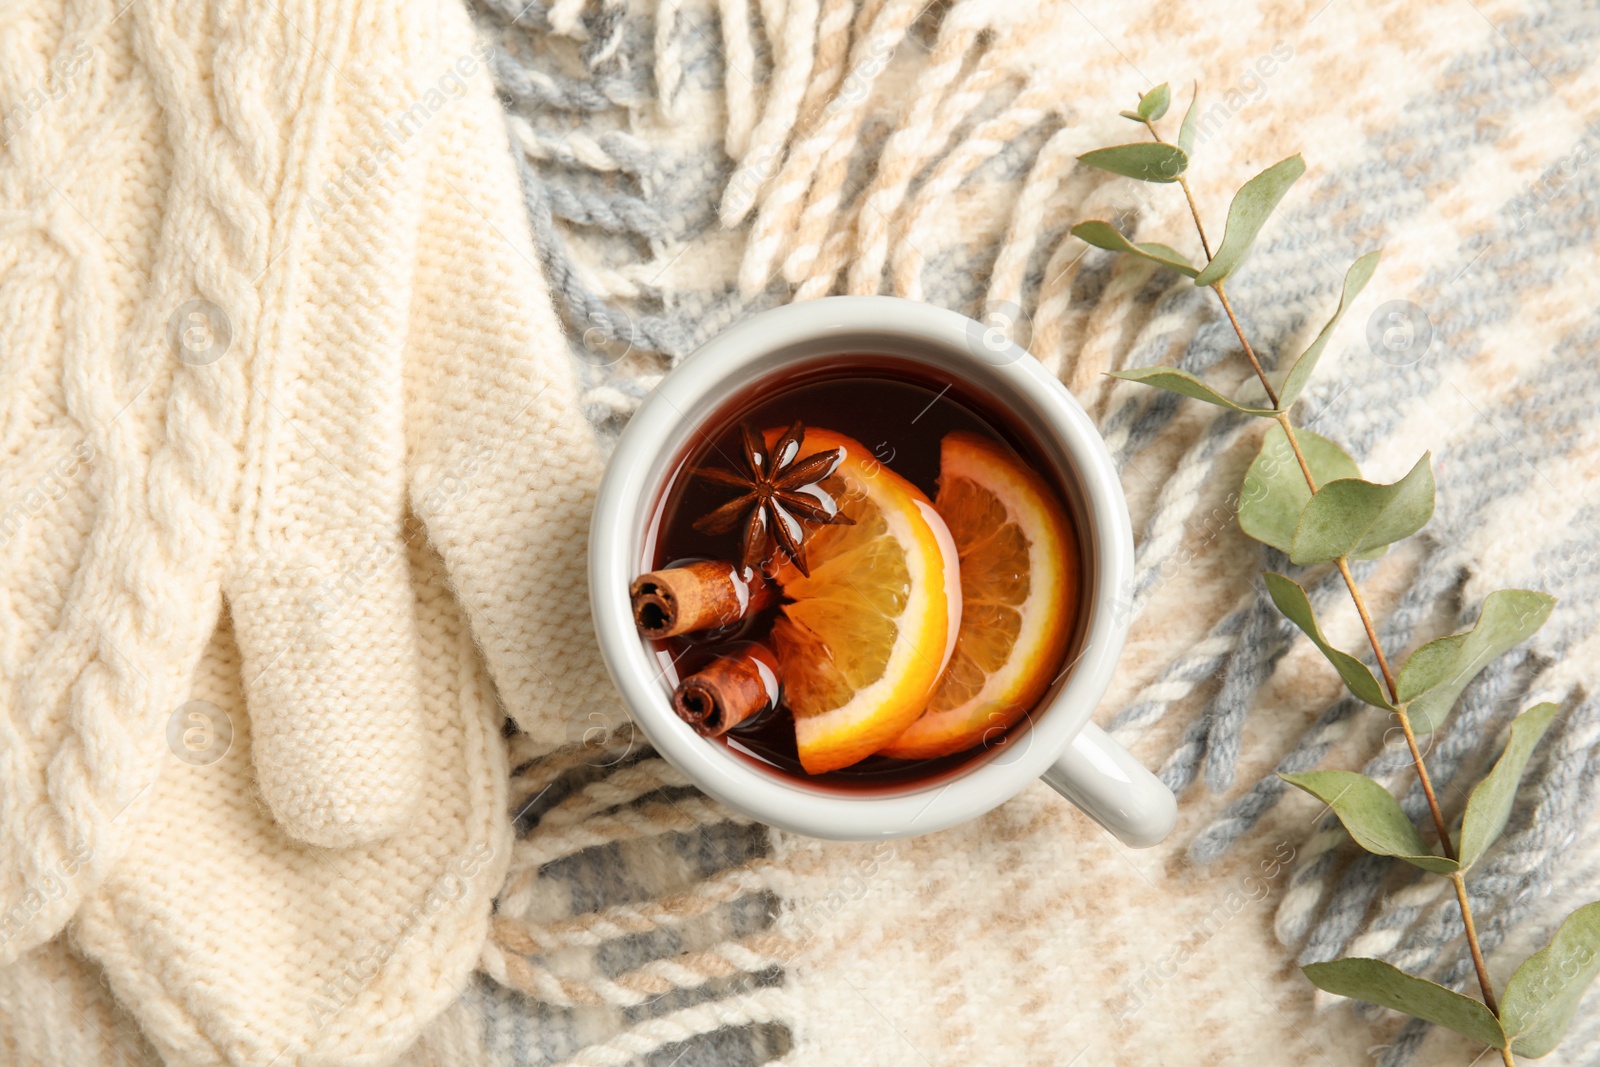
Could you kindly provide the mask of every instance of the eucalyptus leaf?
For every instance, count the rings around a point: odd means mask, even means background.
[[[1241,488],[1239,518],[1242,531],[1253,538],[1289,554],[1300,517],[1312,495],[1282,426],[1273,426],[1266,433],[1257,456],[1250,466]],[[1296,430],[1296,438],[1318,485],[1361,476],[1356,463],[1338,445],[1310,431]]]
[[[1140,142],[1093,150],[1076,157],[1084,164],[1121,175],[1149,182],[1173,183],[1187,169],[1187,156],[1179,147],[1162,142]]]
[[[1586,988],[1600,970],[1600,901],[1578,909],[1566,919],[1550,943],[1523,962],[1508,983],[1501,1001],[1501,1021],[1516,1053],[1537,1059],[1556,1048],[1570,1025]]]
[[[1192,152],[1197,130],[1196,126],[1198,97],[1198,83],[1196,80],[1190,104],[1181,123],[1177,144],[1187,154]]]
[[[1545,702],[1518,716],[1513,722],[1506,747],[1490,772],[1472,791],[1465,809],[1457,852],[1463,870],[1475,863],[1500,835],[1510,815],[1519,782],[1534,749],[1542,738],[1559,710],[1557,704]]]
[[[1313,984],[1328,992],[1377,1004],[1447,1028],[1490,1047],[1503,1048],[1508,1040],[1495,1015],[1481,1002],[1437,984],[1408,974],[1389,964],[1375,959],[1353,957],[1303,966],[1302,970]]]
[[[1273,413],[1270,409],[1253,408],[1241,405],[1213,390],[1191,374],[1176,368],[1166,367],[1149,367],[1125,371],[1111,372],[1110,377],[1146,384],[1210,403],[1236,412],[1269,418]]]
[[[1390,544],[1413,534],[1428,522],[1434,511],[1435,484],[1426,452],[1407,475],[1391,485],[1372,483],[1357,478],[1336,480],[1321,485],[1302,512],[1291,543],[1290,560],[1303,565],[1328,562],[1343,556],[1361,557],[1369,553],[1380,553]]]
[[[1168,109],[1170,102],[1170,89],[1168,83],[1162,83],[1141,97],[1138,107],[1138,113],[1141,118],[1147,121],[1155,121],[1164,116]]]
[[[1308,598],[1300,586],[1283,575],[1267,571],[1263,576],[1270,595],[1278,609],[1307,635],[1334,667],[1354,695],[1368,704],[1388,710],[1394,710],[1394,706],[1388,699],[1381,686],[1367,666],[1349,654],[1332,647],[1321,632]]]
[[[1305,172],[1305,165],[1301,156],[1297,154],[1274,165],[1246,182],[1235,195],[1230,206],[1223,241],[1216,254],[1196,278],[1196,284],[1202,286],[1214,285],[1226,279],[1246,257],[1262,227],[1293,183]]]
[[[1490,662],[1537,631],[1548,618],[1556,599],[1547,594],[1526,590],[1498,590],[1487,596],[1478,620],[1473,629],[1426,643],[1410,655],[1397,678],[1398,699],[1406,706],[1414,731],[1421,733],[1432,731],[1444,721],[1463,689]]]
[[[1340,770],[1279,774],[1281,779],[1317,797],[1331,807],[1353,839],[1365,850],[1378,855],[1393,856],[1429,871],[1443,874],[1459,869],[1456,861],[1431,853],[1414,825],[1391,794],[1382,785],[1362,774]]]
[[[1143,124],[1144,118],[1135,111],[1127,110],[1123,110],[1119,111],[1119,116]]]
[[[1071,234],[1098,248],[1136,255],[1192,277],[1198,272],[1182,254],[1169,246],[1157,242],[1136,243],[1127,239],[1109,223],[1099,220],[1081,222],[1072,228]]]
[[[1374,251],[1361,257],[1348,269],[1343,282],[1340,302],[1332,317],[1309,346],[1292,364],[1279,392],[1281,409],[1287,410],[1300,396],[1311,376],[1336,327],[1350,306],[1370,280],[1379,262],[1380,252]]]

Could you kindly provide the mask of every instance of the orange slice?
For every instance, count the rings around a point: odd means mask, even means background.
[[[937,509],[946,521],[959,551],[963,609],[953,658],[923,714],[880,753],[897,758],[930,758],[958,752],[995,737],[1029,711],[1045,693],[1060,667],[1070,637],[1079,595],[1079,557],[1074,531],[1043,479],[1005,447],[967,432],[954,432],[943,438]]]
[[[811,527],[804,545],[810,576],[786,561],[775,576],[787,599],[771,632],[784,680],[784,701],[794,716],[799,759],[807,772],[816,774],[844,767],[863,759],[903,732],[924,709],[953,651],[962,608],[955,542],[933,506],[919,489],[881,464],[857,440],[814,427],[805,431],[800,457],[835,448],[844,448],[844,460],[820,483],[855,524]],[[767,433],[769,446],[781,431]]]

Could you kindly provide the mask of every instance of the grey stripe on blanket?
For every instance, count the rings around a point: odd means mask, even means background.
[[[757,89],[781,82],[793,49],[758,18],[783,4],[476,1],[481,29],[490,39],[535,241],[549,274],[598,434],[609,442],[665,369],[728,323],[796,296],[793,279],[778,273],[755,292],[737,282],[753,223],[724,227],[727,189],[752,175],[745,147],[771,117]],[[757,1064],[787,1055],[794,1035],[760,995],[787,978],[758,948],[783,902],[759,877],[769,832],[710,807],[628,732],[620,708],[600,709],[609,745],[524,763],[513,780],[524,844],[500,910],[557,932],[469,993],[486,1020],[488,1049],[504,1063]],[[1595,509],[1579,510],[1562,531],[1529,531],[1525,550],[1508,557],[1489,532],[1504,507],[1545,507],[1541,473],[1593,439],[1593,359],[1600,319],[1592,319],[1520,362],[1493,404],[1421,446],[1435,448],[1441,506],[1409,588],[1379,621],[1388,647],[1406,647],[1439,632],[1433,608],[1442,599],[1462,626],[1477,615],[1479,559],[1510,559],[1492,579],[1561,591],[1565,608],[1538,642],[1484,672],[1434,742],[1429,762],[1442,788],[1480,772],[1506,719],[1538,695],[1570,709],[1523,783],[1522,816],[1491,855],[1474,888],[1488,947],[1529,914],[1568,842],[1594,810],[1598,706],[1553,666],[1594,636],[1600,588]],[[1405,233],[1516,126],[1549,105],[1556,83],[1591,66],[1600,20],[1582,5],[1528,4],[1518,18],[1482,28],[1474,43],[1297,196],[1230,287],[1262,350],[1275,351],[1325,319],[1344,266],[1380,232]],[[1426,312],[1432,345],[1413,362],[1377,360],[1356,323],[1306,397],[1304,421],[1370,463],[1432,405],[1457,405],[1455,380],[1518,310],[1572,285],[1559,268],[1562,252],[1595,243],[1600,173],[1589,167],[1546,198],[1521,189],[1501,203],[1493,224],[1400,293]],[[1243,738],[1258,692],[1273,683],[1297,634],[1261,593],[1239,583],[1231,610],[1198,622],[1182,656],[1149,671],[1149,685],[1113,713],[1112,730],[1130,740],[1182,714],[1161,774],[1191,804],[1196,781],[1226,798],[1186,844],[1192,860],[1210,864],[1245,837],[1285,793],[1275,775],[1236,782]],[[1174,361],[1197,374],[1226,365],[1237,349],[1231,330],[1200,293],[1171,275],[1134,275],[1098,252],[1072,250],[1067,225],[1108,205],[1135,226],[1141,215],[1077,172],[1062,178],[1062,205],[1029,222],[1015,309],[1019,332],[1065,346],[1039,356],[1058,372],[1120,332],[1115,362],[1132,366]],[[1405,870],[1355,852],[1328,820],[1302,846],[1277,916],[1278,936],[1307,962],[1359,949],[1462,984],[1471,976],[1446,948],[1460,933],[1448,903]],[[1174,559],[1212,518],[1203,488],[1237,470],[1243,419],[1126,387],[1100,396],[1094,410],[1122,468],[1172,464],[1140,530],[1138,610],[1187,579]],[[1091,98],[1040,113],[944,193],[955,238],[919,261],[921,298],[975,315],[1005,295],[997,278],[1020,229],[1002,214],[1018,189],[1049,178],[1035,169],[1051,134],[1115,103]],[[786,114],[795,140],[860,107],[835,217],[846,230],[886,156],[916,158],[899,137],[911,78],[938,58],[968,0],[907,16],[888,72],[856,65]],[[1007,107],[1000,86],[977,96],[909,179],[901,240],[912,241],[919,192]],[[1368,728],[1357,704],[1344,698],[1312,712],[1272,770],[1305,770]],[[861,45],[865,18],[894,23],[895,3],[823,6],[817,72],[831,32]],[[1398,791],[1413,818],[1424,812],[1406,764],[1385,748],[1364,769]],[[1392,1067],[1409,1061],[1424,1031],[1412,1024],[1383,1055]],[[1320,611],[1344,594],[1326,574],[1303,575]],[[1031,317],[1054,309],[1077,326],[1063,341]],[[754,215],[781,207],[769,183]],[[728,75],[730,54],[749,63]],[[1261,566],[1287,566],[1267,550]]]

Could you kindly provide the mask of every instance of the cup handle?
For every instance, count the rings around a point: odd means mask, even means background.
[[[1176,801],[1173,793],[1132,755],[1091,721],[1080,731],[1069,748],[1041,775],[1043,780],[1125,844],[1136,849],[1159,844],[1171,831],[1176,821]]]

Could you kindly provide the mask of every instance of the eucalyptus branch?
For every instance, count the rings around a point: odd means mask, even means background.
[[[1079,156],[1088,165],[1148,182],[1178,184],[1185,195],[1207,261],[1198,267],[1170,245],[1133,242],[1103,220],[1079,223],[1071,232],[1092,245],[1156,262],[1214,291],[1269,402],[1266,407],[1229,398],[1180,368],[1154,366],[1113,374],[1274,422],[1247,476],[1239,514],[1242,531],[1283,551],[1295,565],[1335,564],[1357,611],[1383,681],[1381,685],[1364,663],[1326,641],[1303,587],[1279,573],[1263,576],[1274,604],[1314,642],[1356,697],[1398,718],[1440,845],[1433,853],[1390,793],[1367,776],[1339,770],[1280,775],[1285,780],[1326,802],[1361,847],[1449,877],[1483,998],[1480,1002],[1374,959],[1351,958],[1306,966],[1303,972],[1322,989],[1380,1004],[1456,1030],[1498,1050],[1505,1065],[1514,1067],[1514,1052],[1540,1057],[1560,1041],[1586,984],[1600,971],[1600,902],[1571,915],[1549,945],[1523,963],[1499,999],[1487,973],[1464,875],[1503,832],[1527,761],[1559,709],[1542,704],[1516,717],[1506,749],[1468,799],[1457,840],[1453,839],[1416,737],[1441,725],[1470,680],[1492,660],[1533,634],[1551,614],[1553,597],[1524,589],[1490,593],[1473,628],[1415,649],[1396,673],[1386,655],[1349,561],[1379,556],[1392,544],[1420,530],[1432,516],[1435,484],[1426,454],[1403,479],[1387,485],[1363,481],[1355,461],[1333,442],[1295,426],[1290,415],[1340,319],[1374,273],[1379,253],[1364,255],[1347,272],[1336,314],[1274,386],[1228,297],[1224,282],[1246,257],[1258,233],[1306,166],[1296,154],[1247,181],[1232,200],[1222,244],[1213,251],[1187,177],[1198,88],[1174,143],[1162,138],[1155,124],[1168,110],[1171,90],[1163,84],[1141,96],[1137,110],[1121,114],[1147,128],[1154,142],[1112,146]]]
[[[1216,292],[1222,306],[1240,341],[1253,369],[1266,392],[1267,397],[1274,408],[1279,407],[1279,398],[1268,378],[1253,348],[1249,343],[1227,297],[1223,283],[1220,279],[1210,287]],[[1278,419],[1284,427],[1290,443],[1294,448],[1308,484],[1315,493],[1315,480],[1298,447],[1292,429],[1284,416]]]
[[[1183,174],[1179,173],[1176,179],[1186,198],[1206,259],[1211,260],[1212,252],[1197,204],[1187,179]],[[1165,143],[1156,128],[1153,119],[1146,115],[1141,114],[1141,119],[1155,141]],[[1249,347],[1229,308],[1229,318],[1234,321],[1235,329],[1248,351]],[[1222,289],[1218,288],[1219,295],[1223,300],[1224,308],[1228,307]]]
[[[1409,748],[1415,770],[1427,801],[1441,847],[1448,858],[1455,858],[1447,823],[1441,809],[1426,765],[1404,707],[1400,705],[1396,712]],[[1378,636],[1363,595],[1350,569],[1347,556],[1341,555],[1334,560],[1358,613],[1386,686],[1390,700],[1398,703],[1397,684]],[[1228,299],[1223,280],[1219,279],[1210,286],[1215,292],[1261,385],[1274,408],[1279,408],[1279,398]],[[1310,492],[1314,495],[1320,487],[1300,446],[1288,410],[1276,410],[1274,417],[1283,430]],[[1211,253],[1197,205],[1186,178],[1179,174],[1178,180],[1185,194],[1203,247],[1209,261]],[[1465,892],[1459,894],[1464,924],[1474,960],[1481,963],[1482,957]],[[1493,1005],[1494,994],[1485,969],[1480,964],[1478,974],[1485,1002]],[[1155,142],[1167,144],[1150,118],[1143,121]]]

